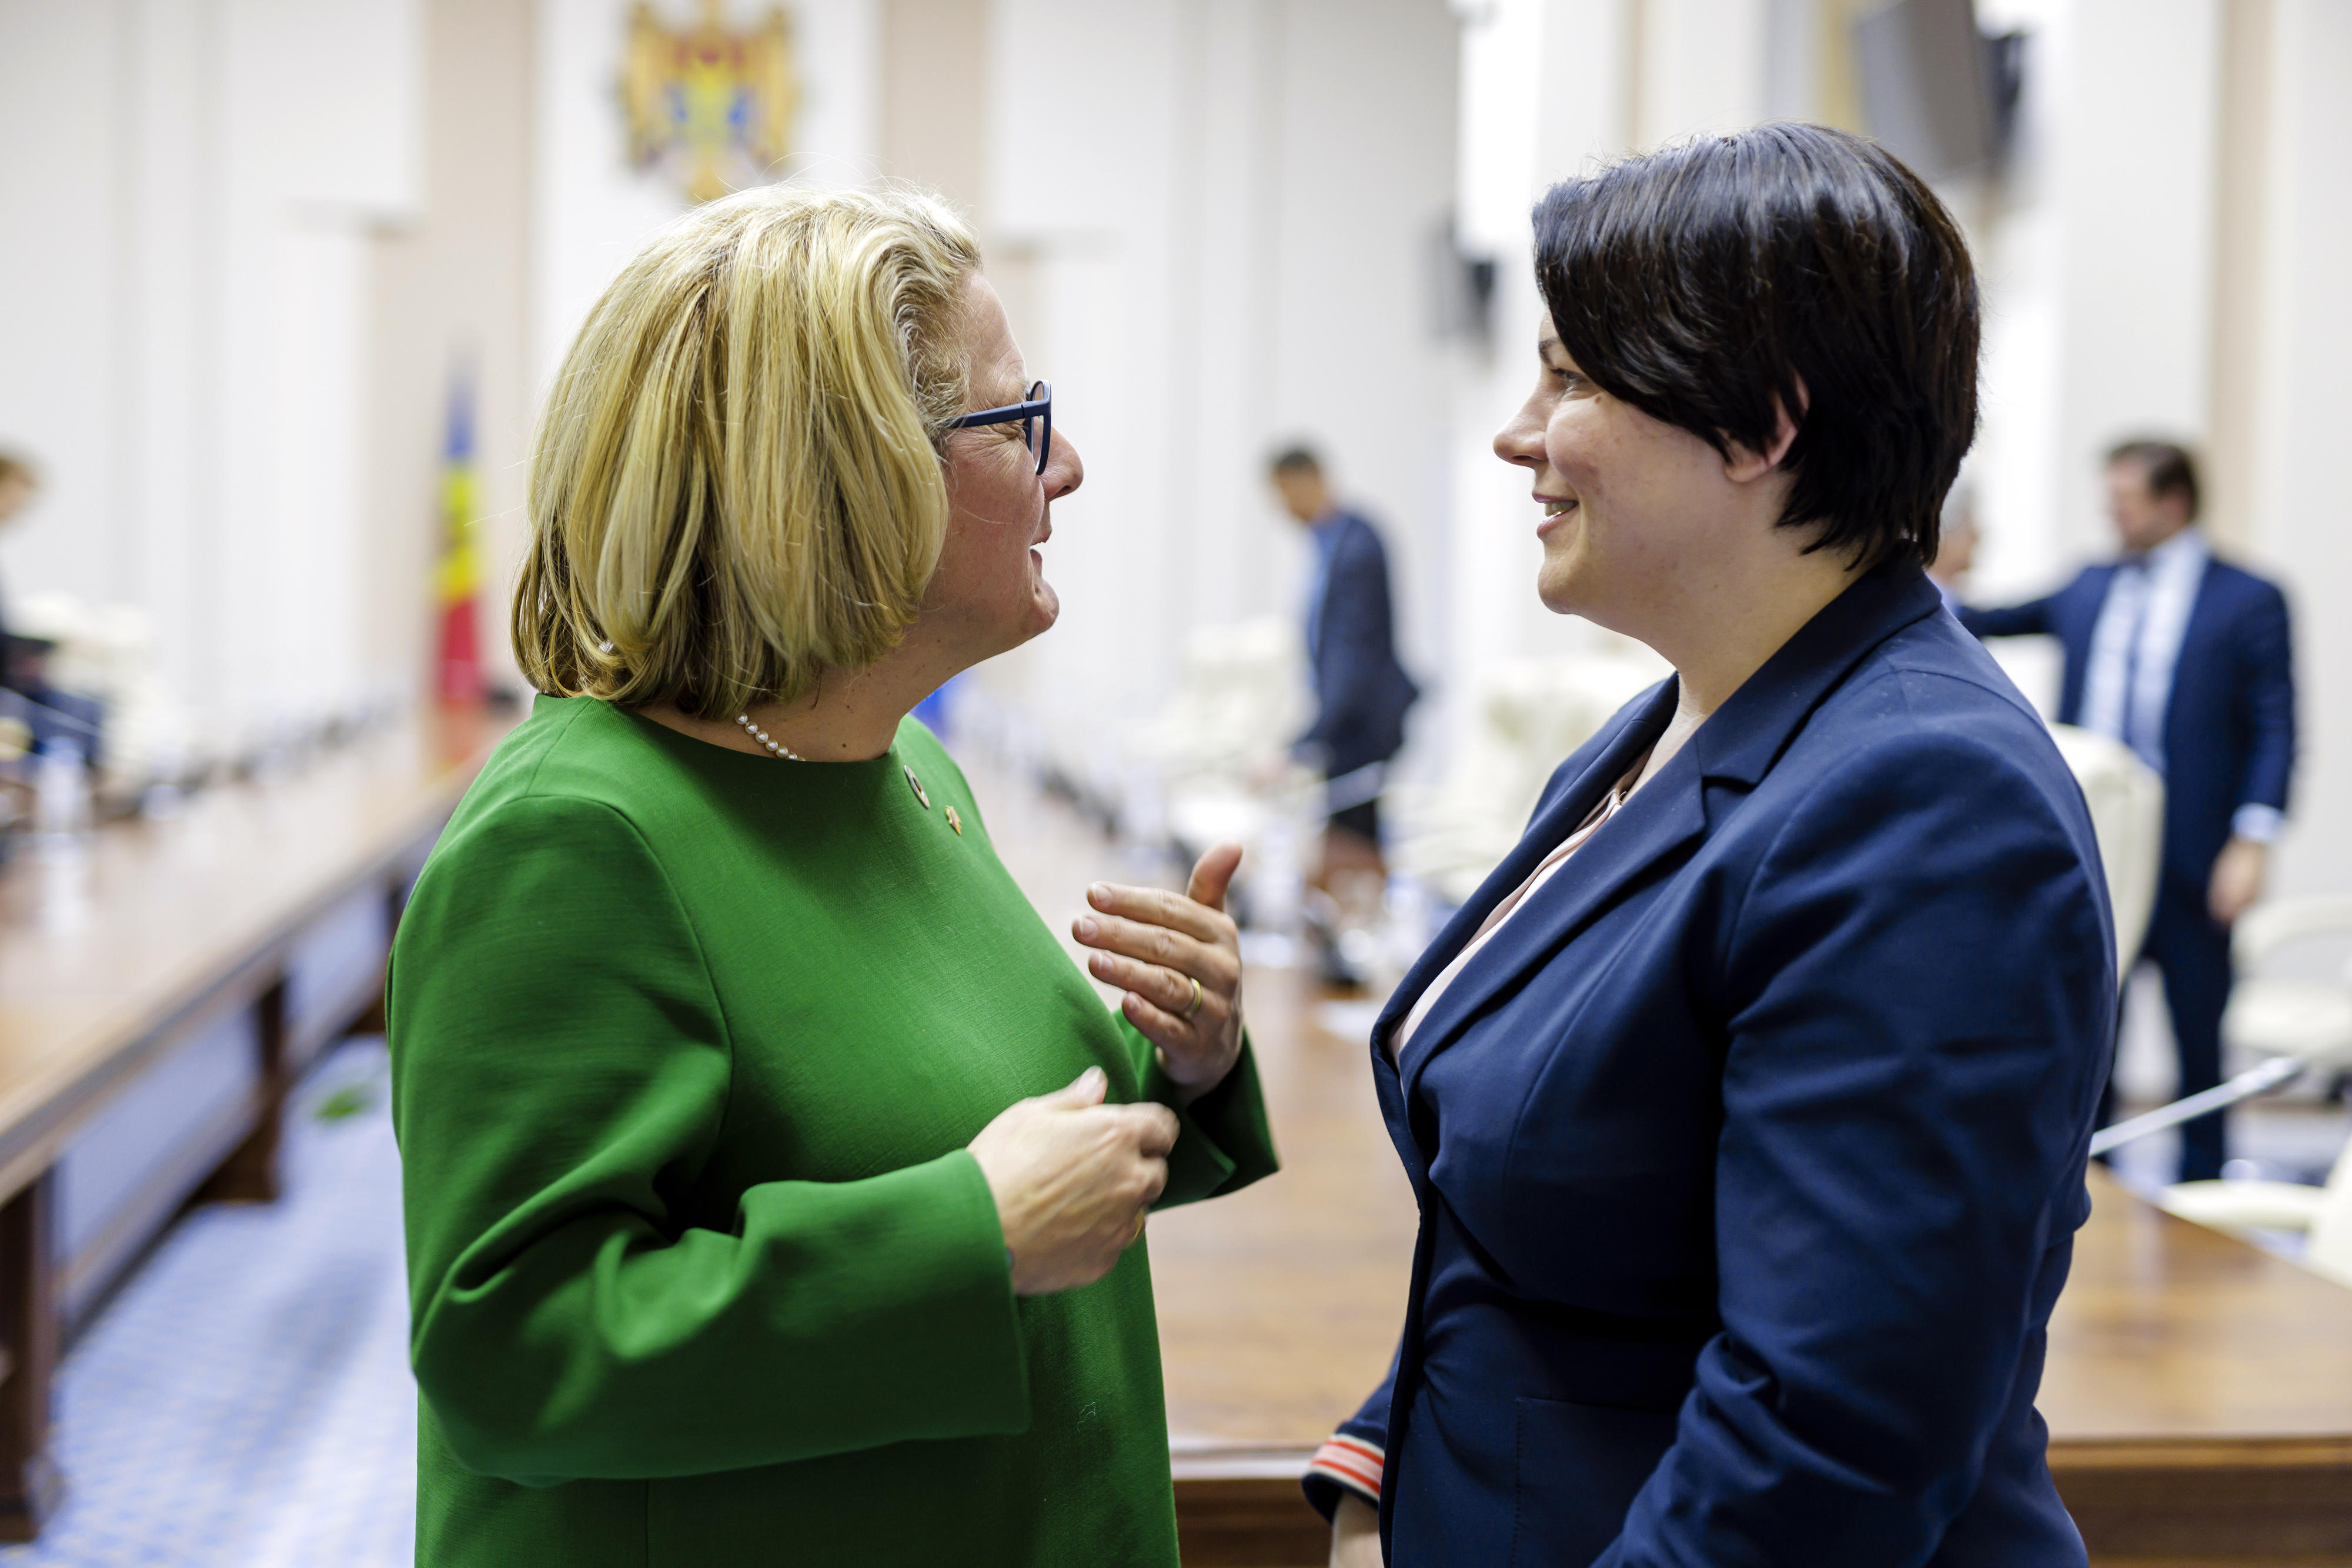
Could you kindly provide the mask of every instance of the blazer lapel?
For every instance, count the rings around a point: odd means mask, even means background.
[[[1370,1036],[1375,1062],[1387,1061],[1386,1041],[1438,975],[1465,946],[1498,904],[1527,879],[1547,853],[1580,823],[1631,764],[1652,746],[1675,711],[1676,683],[1670,678],[1642,698],[1636,698],[1594,737],[1594,755],[1569,785],[1538,807],[1518,843],[1442,929],[1408,970],[1378,1015]]]
[[[1422,1071],[1497,996],[1517,987],[1528,973],[1554,955],[1647,869],[1704,833],[1706,827],[1693,751],[1686,746],[1576,852],[1569,862],[1515,912],[1455,977],[1406,1044],[1399,1063],[1402,1092],[1409,1098]],[[1578,813],[1547,813],[1529,870],[1580,824],[1601,794],[1596,789]],[[1601,785],[1613,784],[1640,753],[1633,750]]]
[[[1712,784],[1740,799],[1764,777],[1814,710],[1873,650],[1898,631],[1938,611],[1942,600],[1916,564],[1889,564],[1867,572],[1815,616],[1696,730],[1683,749],[1521,907],[1455,977],[1407,1043],[1398,1063],[1400,1106],[1409,1103],[1422,1071],[1496,998],[1555,955],[1650,867],[1708,831]],[[1584,819],[1605,789],[1654,741],[1673,712],[1676,685],[1669,681],[1563,796],[1540,814],[1518,846],[1399,988],[1374,1030],[1375,1053],[1413,998],[1465,944],[1491,910]]]

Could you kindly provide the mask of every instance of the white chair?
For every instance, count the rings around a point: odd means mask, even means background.
[[[1291,740],[1305,725],[1310,705],[1304,646],[1297,625],[1276,616],[1251,621],[1200,627],[1188,637],[1174,691],[1163,709],[1128,736],[1129,753],[1158,766],[1173,789],[1190,785],[1219,792],[1247,792],[1245,780],[1281,761]]]
[[[2352,1286],[2352,1147],[2336,1160],[2325,1186],[2271,1181],[2204,1181],[2179,1184],[2166,1188],[2158,1199],[2161,1207],[2183,1218],[2235,1234],[2254,1230],[2304,1232],[2308,1237],[2302,1260],[2311,1270]]]
[[[2285,1055],[2339,1071],[2352,1071],[2352,958],[2332,979],[2265,975],[2258,971],[2283,948],[2294,943],[2330,936],[2352,937],[2352,895],[2296,898],[2259,905],[2241,918],[2232,932],[2231,956],[2237,977],[2222,1026],[2224,1044],[2233,1051],[2263,1055]]]
[[[2160,778],[2120,741],[2072,726],[2052,725],[2052,737],[2084,792],[2108,887],[2116,931],[2119,980],[2138,953],[2153,912],[2160,872],[2165,789]]]
[[[1570,657],[1504,661],[1486,670],[1477,683],[1469,734],[1443,781],[1433,789],[1395,791],[1391,862],[1397,871],[1426,883],[1445,903],[1461,904],[1517,843],[1546,781],[1561,762],[1633,697],[1667,674],[1665,664],[1644,653],[1621,652]]]
[[[2257,907],[2240,919],[2232,935],[2232,959],[2239,975],[2222,1025],[2225,1042],[2232,1051],[2297,1061],[2329,1071],[2352,1071],[2352,959],[2335,979],[2262,975],[2260,968],[2287,945],[2315,938],[2352,936],[2352,896],[2295,898]],[[2183,1218],[2233,1232],[2263,1229],[2307,1232],[2306,1262],[2316,1270],[2352,1285],[2352,1146],[2339,1156],[2324,1187],[2270,1181],[2201,1181],[2168,1186],[2158,1201]]]

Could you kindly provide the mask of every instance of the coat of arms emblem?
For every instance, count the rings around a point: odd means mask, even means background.
[[[763,181],[790,151],[790,130],[800,95],[793,68],[790,26],[783,10],[772,7],[754,26],[737,32],[727,26],[724,0],[703,0],[700,21],[680,28],[668,27],[651,4],[635,5],[628,22],[627,49],[619,89],[632,163],[641,169],[664,168],[697,204]]]

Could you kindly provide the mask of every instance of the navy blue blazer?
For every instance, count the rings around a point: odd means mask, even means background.
[[[1784,645],[1462,970],[1391,1064],[1388,1035],[1494,908],[1656,741],[1676,706],[1672,680],[1634,701],[1556,771],[1524,839],[1406,976],[1373,1030],[1379,1100],[1422,1208],[1406,1323],[1390,1379],[1344,1429],[1386,1452],[1381,1521],[1391,1563],[2080,1568],[2085,1554],[2045,1467],[2045,1429],[2033,1408],[2050,1315],[2084,1218],[2086,1140],[2107,1066],[2117,991],[2105,883],[2084,799],[2038,717],[1913,565],[1869,572]]]
[[[2284,811],[2296,747],[2289,609],[2278,586],[2215,558],[2207,567],[2187,626],[2164,722],[2166,768],[2164,865],[2167,877],[2184,881],[2200,903],[2214,861],[2231,833],[2231,818],[2240,806],[2257,803]],[[2078,724],[2094,629],[2116,568],[2110,564],[2088,568],[2055,594],[2016,607],[1963,612],[1962,623],[1979,636],[2053,634],[2065,649],[2059,721]]]
[[[1314,749],[1331,776],[1392,757],[1402,744],[1404,716],[1419,694],[1395,656],[1389,572],[1384,549],[1377,532],[1360,516],[1342,512],[1335,520],[1339,531],[1314,622],[1315,636],[1307,651],[1318,709],[1316,720],[1297,744]]]

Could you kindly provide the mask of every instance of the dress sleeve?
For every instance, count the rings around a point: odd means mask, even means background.
[[[1864,755],[1791,811],[1722,935],[1709,985],[1728,1022],[1716,1180],[1719,1332],[1702,1350],[1674,1439],[1595,1568],[1926,1563],[1976,1489],[1990,1443],[2040,1364],[2038,1321],[2063,1276],[2066,1244],[2086,1211],[2082,1178],[2090,1114],[2108,1058],[2116,996],[2103,881],[2053,788],[1981,740],[1929,736]]]
[[[1169,1178],[1155,1209],[1220,1197],[1255,1182],[1279,1169],[1250,1042],[1245,1032],[1241,1054],[1223,1082],[1185,1106],[1178,1105],[1178,1087],[1159,1065],[1156,1046],[1122,1014],[1113,1010],[1116,1022],[1137,1064],[1141,1099],[1167,1104],[1179,1117],[1179,1139],[1168,1156]]]
[[[1020,1432],[1029,1417],[1022,1340],[1000,1227],[983,1176],[966,1151],[860,1181],[764,1183],[743,1190],[730,1215],[690,1211],[688,1198],[719,1137],[730,1082],[730,1036],[690,922],[652,852],[624,816],[599,802],[528,797],[459,827],[431,862],[401,924],[388,990],[395,1121],[402,1151],[412,1311],[411,1354],[420,1390],[461,1464],[527,1484],[718,1472],[916,1439]]]

